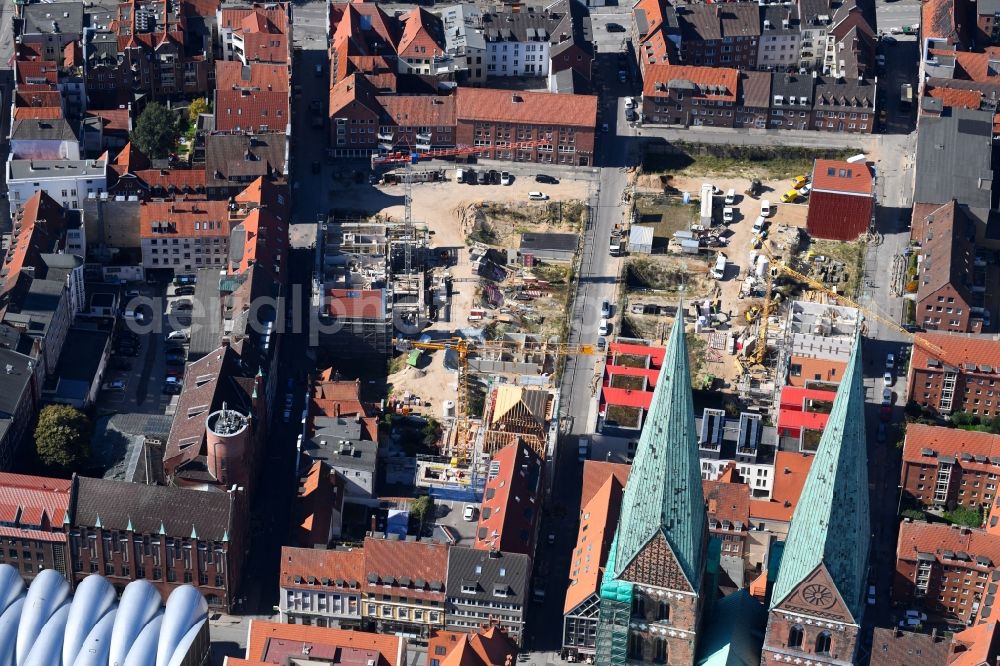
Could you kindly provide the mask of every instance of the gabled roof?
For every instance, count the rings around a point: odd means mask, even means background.
[[[963,373],[985,372],[992,375],[1000,368],[1000,342],[989,337],[960,334],[929,332],[920,333],[920,337],[942,350],[944,358],[940,359],[946,366],[960,368]],[[924,370],[928,368],[928,359],[932,358],[923,345],[914,345],[911,364],[914,369]],[[938,365],[935,370],[941,370]]]
[[[20,230],[15,234],[16,244],[5,254],[0,272],[0,297],[8,292],[15,284],[22,270],[29,267],[42,268],[42,254],[53,252],[62,240],[66,230],[66,218],[62,207],[43,190],[39,190],[27,201],[19,212]]]
[[[960,466],[986,471],[994,466],[994,461],[1000,462],[1000,435],[985,432],[971,431],[917,423],[907,423],[903,452],[904,462],[937,466],[939,457],[953,457]]]
[[[474,547],[481,550],[497,550],[531,555],[534,551],[534,542],[541,511],[542,460],[526,443],[520,441],[503,448],[495,453],[490,463],[491,468],[480,510],[480,517],[476,531]]]
[[[8,473],[0,473],[0,523],[7,523],[1,529],[12,529],[24,533],[58,532],[62,538],[63,524],[69,508],[72,482],[67,480]],[[34,538],[49,540],[44,534],[34,534]]]
[[[543,92],[528,92],[481,88],[459,87],[455,94],[456,102],[456,116],[459,122],[472,121],[538,124],[549,125],[558,120],[561,126],[595,127],[597,115],[597,96],[560,94]]]
[[[281,550],[281,570],[279,583],[282,588],[313,589],[323,589],[318,586],[327,586],[334,588],[359,590],[366,585],[364,569],[364,552],[362,548],[342,548],[332,549],[300,548],[285,546]]]
[[[618,522],[624,489],[624,480],[619,478],[610,470],[601,470],[607,473],[597,491],[585,502],[581,502],[580,513],[580,524],[575,547],[571,555],[570,568],[570,581],[566,591],[563,613],[567,614],[591,596],[598,593],[608,555]],[[585,477],[588,467],[593,461],[585,461]]]
[[[505,666],[514,664],[518,654],[517,644],[498,627],[492,626],[476,633],[468,634],[453,632],[441,632],[455,635],[457,639],[456,644],[440,662],[441,666]]]
[[[944,287],[951,285],[968,303],[972,303],[971,287],[975,256],[975,228],[956,202],[952,201],[924,215],[923,219],[913,225],[915,230],[919,226],[923,234],[920,238],[923,258],[919,265],[917,278],[918,282],[917,303]]]
[[[287,663],[293,658],[300,659],[307,653],[312,659],[332,663],[336,660],[346,658],[351,664],[364,664],[371,663],[375,666],[402,666],[406,661],[405,639],[400,636],[314,626],[282,624],[252,618],[249,625],[246,659],[227,658],[227,663],[233,666],[267,666]]]
[[[72,525],[94,527],[99,523],[103,529],[125,531],[130,527],[136,533],[157,534],[162,533],[171,537],[190,538],[193,529],[201,540],[226,542],[235,529],[233,498],[229,493],[199,490],[169,486],[153,486],[120,481],[78,477],[74,503],[71,512]]]
[[[672,329],[661,372],[625,490],[617,533],[614,575],[618,579],[652,540],[664,537],[692,591],[699,592],[704,566],[707,526],[692,398],[689,362],[683,320],[677,318]]]
[[[403,32],[396,49],[399,56],[404,58],[414,56],[425,59],[433,55],[440,55],[444,53],[445,46],[442,22],[440,18],[428,12],[421,7],[416,7],[403,16]]]
[[[855,194],[865,196],[871,196],[873,191],[873,178],[870,170],[865,163],[851,163],[835,160],[815,160],[812,175],[813,191],[824,191],[842,194]]]
[[[739,83],[740,73],[737,69],[718,67],[685,66],[665,64],[655,64],[647,67],[644,74],[643,96],[665,95],[676,89],[702,99],[735,102]]]
[[[997,658],[1000,653],[1000,624],[993,621],[968,628],[953,635],[952,644],[952,654],[947,666],[988,666],[997,662]]]
[[[864,592],[870,540],[870,525],[865,420],[865,392],[860,338],[856,338],[852,354],[837,392],[836,398],[792,519],[780,569],[773,591],[771,607],[777,606],[788,597],[820,566],[825,566],[832,581],[855,621],[860,622],[864,604]]]

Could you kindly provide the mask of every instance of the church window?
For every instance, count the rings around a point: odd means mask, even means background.
[[[803,628],[799,625],[795,625],[789,630],[788,647],[791,648],[801,648],[803,639]]]
[[[815,653],[821,655],[830,655],[832,635],[828,631],[824,631],[817,636]]]

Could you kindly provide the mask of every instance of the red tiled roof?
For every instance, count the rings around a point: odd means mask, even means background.
[[[439,655],[435,648],[440,646],[445,648],[444,657],[440,659],[440,666],[503,666],[515,664],[518,653],[517,645],[500,627],[492,626],[472,634],[455,632],[439,631],[431,640],[428,646],[428,654]]]
[[[18,84],[31,82],[36,84],[43,80],[48,83],[55,85],[58,81],[58,68],[54,62],[39,60],[15,60],[16,80]]]
[[[385,313],[385,295],[383,290],[366,290],[336,289],[332,288],[326,290],[327,303],[326,308],[329,315],[334,317],[351,319],[358,318],[383,318]]]
[[[172,169],[168,170],[154,169],[139,169],[133,174],[151,188],[180,193],[185,192],[191,193],[204,192],[206,184],[206,173],[204,169]]]
[[[216,131],[230,131],[234,130],[253,131],[265,127],[270,131],[284,131],[290,120],[287,90],[230,90],[219,87],[216,93]]]
[[[630,466],[607,463],[597,463],[587,460],[584,469],[584,493],[581,498],[586,497],[586,501],[581,501],[580,520],[576,545],[571,555],[570,582],[566,590],[564,605],[564,614],[569,612],[593,594],[597,593],[618,522],[624,488]],[[589,484],[599,483],[598,489],[587,496],[588,474],[591,478]]]
[[[331,663],[337,658],[341,664],[366,664],[370,658],[376,666],[402,666],[406,656],[403,637],[361,631],[301,625],[292,625],[252,619],[250,623],[246,660],[227,659],[230,664],[236,663],[242,666],[262,666],[274,664],[284,664],[292,657],[301,659],[303,654],[307,654],[313,659]]]
[[[103,128],[105,132],[128,133],[131,129],[131,125],[129,113],[128,109],[91,109],[84,114],[89,117],[97,117],[103,119]]]
[[[929,38],[944,39],[948,40],[952,43],[958,43],[958,33],[955,20],[956,0],[926,0],[922,5],[920,26],[921,38],[925,40]]]
[[[971,363],[980,366],[990,366],[995,374],[1000,368],[1000,342],[989,338],[958,334],[925,332],[918,334],[920,338],[942,350],[944,358],[939,360],[950,366],[961,367]],[[929,356],[928,350],[922,344],[914,344],[911,364],[913,368],[926,369]],[[970,368],[962,367],[965,373],[977,373]]]
[[[12,523],[5,528],[14,531],[14,535],[24,537],[26,531],[34,535],[39,534],[48,535],[44,540],[52,540],[53,534],[56,540],[65,541],[63,526],[69,507],[72,482],[67,480],[0,472],[0,522]]]
[[[447,579],[448,557],[449,547],[445,544],[422,541],[402,541],[369,537],[364,541],[364,570],[366,582],[376,578],[379,584],[392,583],[392,590],[397,594],[418,599],[435,600],[443,601],[445,597],[445,584]],[[439,583],[437,591],[431,589],[432,583]]]
[[[228,205],[226,201],[152,201],[142,203],[140,207],[140,238],[203,237],[228,237],[233,225],[228,216]],[[161,231],[153,231],[154,224],[161,225]]]
[[[998,650],[1000,643],[999,624],[994,621],[967,628],[953,635],[953,644],[950,658],[948,660],[948,666],[988,666],[997,662]]]
[[[459,122],[468,121],[497,122],[579,127],[592,129],[596,126],[597,110],[597,97],[593,96],[539,92],[527,92],[480,88],[460,87],[456,92],[456,116]]]
[[[851,163],[834,160],[815,160],[812,177],[814,191],[829,191],[839,193],[858,194],[871,196],[873,189],[873,178],[870,170],[865,163]]]
[[[285,263],[288,233],[286,227],[266,208],[255,208],[237,225],[243,229],[244,245],[240,261],[234,272],[239,273],[249,269],[251,265],[256,264],[264,267],[280,281],[284,281],[283,267]]]
[[[330,540],[331,524],[335,510],[339,512],[342,507],[343,479],[332,470],[325,462],[318,460],[312,463],[308,472],[301,478],[296,500],[293,532],[296,544],[308,547],[325,548]]]
[[[763,500],[751,499],[750,504],[750,517],[789,522],[802,491],[813,457],[814,456],[797,452],[779,451],[775,456],[773,489],[771,500]]]
[[[656,368],[661,367],[665,352],[665,348],[663,347],[642,345],[638,344],[616,343],[609,344],[609,359],[615,359],[617,355],[627,355],[644,356],[649,357],[649,367]],[[614,364],[616,361],[610,361]]]
[[[403,32],[396,50],[398,55],[405,58],[414,57],[424,59],[436,53],[444,53],[444,45],[433,33],[435,28],[440,26],[440,19],[419,6],[403,15]]]
[[[396,125],[403,127],[438,126],[454,126],[456,115],[455,98],[447,96],[411,95],[384,95],[377,97],[377,102],[391,118]]]
[[[18,90],[15,96],[15,106],[20,107],[62,107],[62,96],[60,92],[51,89],[47,86],[37,86],[42,89],[27,91],[23,85]],[[34,89],[36,86],[27,86]]]
[[[256,88],[262,90],[289,92],[289,78],[287,65],[281,64],[254,63],[244,66],[240,61],[216,61],[216,85],[218,90],[231,90],[235,88]]]
[[[897,547],[897,559],[907,561],[916,561],[918,553],[933,555],[940,561],[950,559],[945,557],[945,551],[950,551],[952,555],[965,552],[970,558],[963,563],[964,567],[976,567],[986,570],[995,569],[1000,563],[1000,536],[996,536],[979,529],[953,527],[947,524],[904,521],[900,525]],[[987,557],[990,561],[990,565],[977,565],[976,557]]]
[[[534,541],[541,510],[542,459],[523,441],[505,447],[496,452],[491,461],[491,467],[500,466],[495,475],[491,475],[486,484],[477,527],[474,548],[487,551],[496,550],[507,553],[519,553],[531,556],[534,551]]]
[[[742,482],[730,482],[703,480],[703,491],[705,498],[708,517],[719,522],[727,522],[733,525],[740,525],[744,530],[749,526],[750,504],[750,487]]]
[[[671,81],[684,81],[693,83],[698,87],[697,97],[701,99],[734,102],[736,101],[739,78],[739,71],[731,68],[690,66],[683,66],[667,64],[653,64],[646,68],[644,74],[643,95],[649,97],[666,95],[668,91],[657,89],[658,84],[661,88],[668,88]],[[715,90],[709,89],[714,86]]]
[[[973,460],[961,461],[960,467],[985,470],[994,468],[989,460],[1000,460],[1000,436],[986,432],[969,431],[917,423],[907,424],[903,452],[903,461],[911,463],[936,465],[938,456],[951,456],[957,459],[964,454],[986,457],[986,461],[978,463]],[[934,455],[923,456],[922,450],[935,451]]]
[[[656,0],[639,0],[632,9],[633,15],[640,12],[644,13],[648,27],[648,31],[644,37],[640,37],[639,42],[635,47],[641,63],[645,64],[666,62],[669,56],[669,46],[668,41],[663,31],[665,20],[665,13],[666,3]]]
[[[586,505],[597,492],[608,478],[614,476],[623,487],[626,483],[631,469],[631,465],[601,461],[587,460],[584,464],[581,498],[581,506]]]
[[[334,549],[300,548],[284,546],[281,551],[281,564],[280,585],[285,588],[318,590],[331,589],[354,589],[359,591],[366,585],[364,567],[364,552],[362,548],[346,549]],[[314,583],[309,582],[310,576],[314,579]],[[328,580],[327,585],[323,584],[324,579]]]
[[[15,249],[6,255],[0,274],[3,283],[0,294],[6,293],[13,287],[24,267],[41,267],[41,254],[53,252],[64,236],[66,223],[62,207],[46,193],[40,190],[33,195],[24,205],[20,213],[20,229],[16,235],[17,241]]]
[[[60,119],[64,117],[62,108],[58,106],[50,107],[28,106],[14,108],[13,120],[33,119],[48,120]]]
[[[944,107],[959,108],[978,110],[980,106],[982,95],[981,91],[937,87],[933,88],[928,85],[927,90],[930,97],[940,99]]]
[[[1000,77],[991,73],[990,61],[995,62],[1000,56],[1000,47],[987,47],[984,52],[954,51],[942,49],[930,49],[931,54],[942,57],[953,57],[956,62],[956,70],[953,78],[959,80],[969,80],[977,82],[996,82]]]

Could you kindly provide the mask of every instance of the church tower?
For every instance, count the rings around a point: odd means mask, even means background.
[[[852,663],[856,657],[863,611],[870,537],[869,495],[865,425],[865,390],[863,379],[860,338],[856,337],[853,350],[792,519],[772,596],[761,664],[783,664],[844,665]]]
[[[601,585],[600,614],[596,646],[597,666],[620,666],[624,664],[694,664],[699,627],[707,594],[705,575],[708,544],[707,520],[700,470],[688,356],[683,319],[683,308],[679,308],[624,494],[619,521]]]

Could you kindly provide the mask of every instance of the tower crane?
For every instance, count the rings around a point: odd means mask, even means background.
[[[416,150],[393,151],[382,154],[374,154],[371,159],[372,170],[380,166],[404,165],[405,172],[404,183],[404,231],[405,235],[404,260],[406,274],[412,273],[412,246],[415,239],[412,217],[412,166],[421,160],[472,155],[480,153],[490,148],[481,146],[458,146],[451,148],[428,150],[421,150]],[[552,137],[548,134],[547,138],[514,142],[501,148],[507,150],[518,150],[543,146],[551,146]]]
[[[802,273],[774,258],[763,245],[761,250],[771,263],[767,278],[766,294],[759,325],[757,345],[752,354],[748,356],[744,366],[745,370],[754,365],[761,365],[765,359],[768,327],[768,318],[773,301],[772,296],[773,277],[777,271],[787,275],[863,313],[876,319],[912,340],[915,345],[920,347],[926,352],[939,360],[946,361],[944,349],[928,340],[905,329],[888,317],[872,309],[861,305],[852,299],[834,291],[821,282]]]

